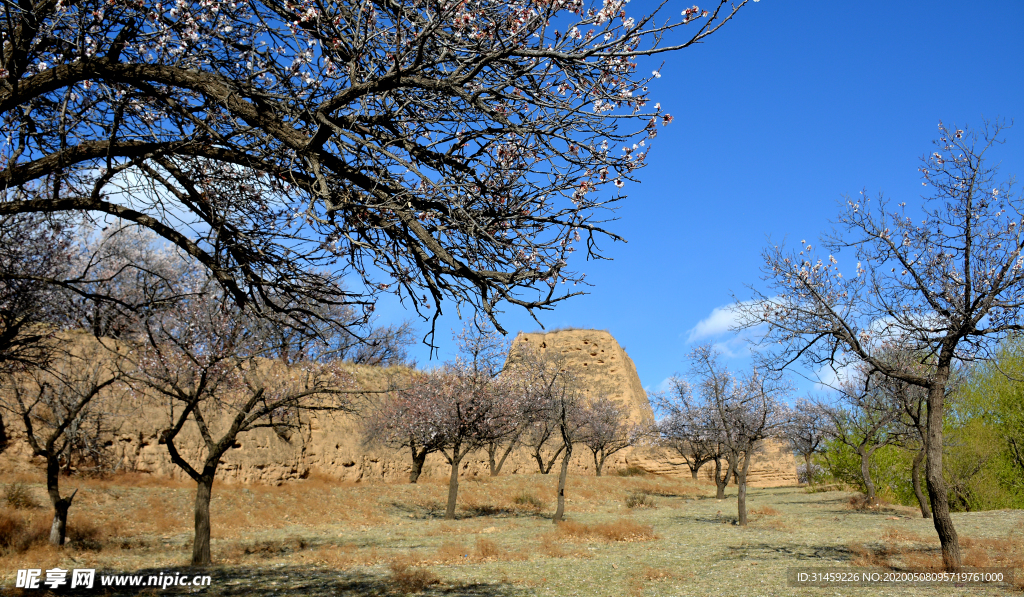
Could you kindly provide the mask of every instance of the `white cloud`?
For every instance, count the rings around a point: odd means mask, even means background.
[[[732,303],[714,308],[708,317],[701,320],[689,331],[687,339],[688,343],[719,336],[728,333],[733,333],[732,328],[738,323],[739,315],[736,309],[738,306],[751,304],[752,300],[739,303]],[[731,339],[727,343],[732,343]]]
[[[714,308],[710,315],[697,323],[689,332],[687,342],[692,342],[711,337],[718,336],[729,331],[735,324],[737,320],[737,315],[732,304]]]

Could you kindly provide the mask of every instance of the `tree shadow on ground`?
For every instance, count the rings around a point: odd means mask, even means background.
[[[475,518],[544,518],[551,519],[552,515],[536,508],[495,506],[487,504],[462,505],[456,512],[456,520],[463,520]],[[394,500],[386,504],[404,518],[415,520],[444,520],[445,507],[439,503],[434,505],[409,505]]]
[[[745,543],[741,545],[727,547],[724,559],[729,560],[784,560],[802,564],[810,564],[826,562],[832,565],[847,563],[856,555],[846,546],[834,545],[822,545],[787,543]]]
[[[97,571],[93,589],[22,591],[16,588],[14,595],[32,596],[37,595],[101,596],[120,597],[144,595],[202,595],[212,597],[300,596],[305,597],[363,596],[380,597],[396,597],[407,595],[396,584],[392,574],[363,569],[339,570],[319,567],[287,565],[262,568],[245,566],[231,567],[215,567],[200,569],[187,567],[146,569],[133,571]],[[525,594],[524,590],[505,583],[441,583],[428,586],[416,594],[428,597],[517,597]],[[210,585],[202,587],[169,586],[164,590],[158,586],[100,587],[101,577],[108,574],[133,575],[141,577],[143,586],[152,577],[186,577],[191,579],[198,575],[210,575]]]

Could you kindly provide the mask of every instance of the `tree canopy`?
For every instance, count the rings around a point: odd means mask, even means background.
[[[587,6],[579,0],[520,0],[509,3],[406,0],[341,3],[277,1],[31,0],[3,5],[0,97],[3,133],[0,214],[81,211],[119,218],[149,228],[201,263],[237,302],[279,312],[301,311],[310,302],[361,306],[369,314],[381,293],[395,293],[424,316],[438,317],[443,299],[469,305],[493,318],[501,303],[541,309],[574,294],[558,285],[584,279],[566,265],[579,244],[590,257],[600,257],[599,238],[620,239],[604,228],[603,210],[619,197],[598,190],[622,186],[644,163],[650,139],[673,118],[648,98],[648,83],[661,74],[637,68],[640,57],[697,44],[732,18],[747,0],[665,17],[666,2],[649,15],[627,16],[625,0]]]

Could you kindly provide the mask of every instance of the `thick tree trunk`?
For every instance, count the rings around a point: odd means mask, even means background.
[[[811,486],[813,479],[812,480],[811,458],[811,454],[809,453],[804,454],[805,466],[805,475],[807,484]]]
[[[53,503],[54,509],[54,514],[49,537],[49,544],[56,546],[63,546],[65,542],[68,513],[71,503],[71,498],[62,498]]]
[[[870,471],[870,458],[874,450],[868,450],[863,444],[857,448],[857,452],[860,456],[861,460],[861,474],[865,487],[865,491],[868,503],[872,505],[875,503],[875,486],[871,478]]]
[[[455,446],[452,451],[451,468],[448,496],[445,519],[454,520],[456,507],[459,481],[459,469],[463,455],[460,451],[460,446]]]
[[[931,512],[928,505],[928,501],[924,495],[920,480],[920,473],[921,466],[924,462],[926,454],[924,447],[916,454],[912,464],[912,485],[922,513],[922,518],[931,518]]]
[[[571,457],[571,445],[567,445],[565,451],[561,464],[558,483],[556,512],[553,517],[553,523],[557,523],[563,520],[564,509],[565,489],[567,476],[567,472],[569,461]]]
[[[60,466],[56,456],[47,456],[47,490],[54,512],[49,539],[50,544],[56,546],[63,546],[66,539],[68,512],[75,494],[74,493],[69,497],[61,498],[59,488],[59,478]]]
[[[414,446],[411,447],[412,455],[412,467],[410,473],[409,482],[413,484],[417,483],[418,479],[422,472],[423,467],[427,454],[426,448],[422,448],[418,452]]]
[[[926,479],[933,516],[933,523],[940,540],[944,566],[949,571],[959,570],[962,565],[962,557],[957,534],[950,515],[947,490],[943,476],[943,422],[945,390],[948,379],[948,365],[941,367],[933,379],[933,386],[929,388],[928,401],[928,421],[926,442]]]
[[[723,478],[722,475],[722,468],[723,470],[721,459],[715,459],[715,472],[714,476],[717,489],[716,495],[716,499],[725,499],[725,490],[729,480],[729,471],[730,469],[728,465],[725,468],[725,473]]]
[[[212,487],[214,479],[214,474],[205,472],[197,481],[197,489],[194,508],[194,526],[195,524],[193,551],[191,565],[196,566],[206,566],[211,564],[210,537],[210,504],[212,493]]]
[[[595,466],[595,475],[598,477],[602,476],[602,472],[604,461],[603,457],[599,459],[598,451],[593,451],[593,458]]]
[[[738,511],[738,524],[741,526],[747,526],[746,495],[747,489],[746,480],[751,458],[751,450],[745,451],[743,462],[741,469],[736,476],[738,487],[737,505]]]
[[[692,480],[696,481],[698,480],[698,476],[699,466],[696,468],[690,467],[691,471]]]

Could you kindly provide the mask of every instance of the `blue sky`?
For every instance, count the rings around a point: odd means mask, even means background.
[[[660,131],[638,184],[628,184],[613,229],[628,239],[628,244],[606,245],[611,261],[570,263],[587,274],[589,295],[572,299],[540,317],[546,328],[569,326],[609,330],[634,360],[644,387],[655,388],[676,371],[685,371],[685,356],[696,341],[713,341],[737,356],[727,360],[733,367],[744,367],[743,348],[727,331],[728,315],[716,310],[750,294],[744,285],[759,282],[760,249],[771,239],[817,239],[838,212],[836,201],[864,190],[913,203],[922,193],[917,160],[931,149],[939,121],[978,128],[986,118],[1017,119],[1005,136],[1007,143],[991,154],[1005,176],[1024,173],[1024,2],[863,1],[855,2],[766,0],[744,7],[737,18],[701,45],[666,56],[661,78],[652,85],[652,97],[677,119]],[[436,334],[443,359],[452,355],[451,328],[462,327],[449,304]],[[511,333],[539,328],[524,311],[509,308],[500,320]],[[383,322],[412,317],[393,302],[379,305]],[[412,352],[422,365],[428,365],[427,348],[417,345]],[[634,14],[650,3],[634,0],[629,7]]]

